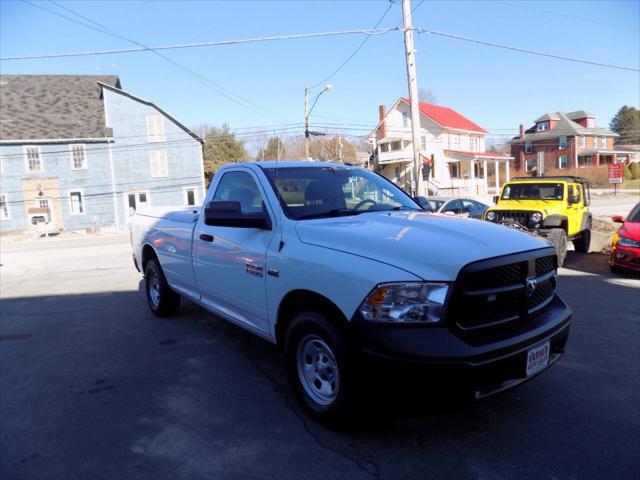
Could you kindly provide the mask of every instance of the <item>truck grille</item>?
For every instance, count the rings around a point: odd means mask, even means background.
[[[494,211],[495,215],[495,222],[500,223],[507,221],[514,221],[526,227],[531,216],[534,212],[530,211],[508,210],[498,210]]]
[[[540,312],[548,305],[555,295],[556,257],[552,250],[546,249],[542,251],[514,255],[473,263],[462,269],[454,286],[447,319],[463,330],[470,330],[494,326],[508,322],[518,321]]]

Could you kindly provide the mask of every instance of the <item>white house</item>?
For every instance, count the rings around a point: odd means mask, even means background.
[[[466,196],[483,196],[493,193],[498,189],[501,168],[505,178],[509,180],[509,160],[514,159],[507,154],[485,151],[485,137],[489,132],[454,110],[447,107],[420,102],[420,127],[422,172],[423,180],[419,194],[424,195],[431,191],[443,195]],[[373,164],[376,170],[408,191],[412,190],[412,168],[413,156],[410,109],[408,98],[400,98],[387,113],[383,104],[379,108],[379,123],[366,139],[375,147]],[[493,177],[493,181],[489,182],[489,177]]]

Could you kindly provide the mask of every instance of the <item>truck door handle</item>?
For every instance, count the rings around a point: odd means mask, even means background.
[[[200,234],[199,236],[200,240],[207,242],[213,242],[214,238],[212,235],[206,234]]]

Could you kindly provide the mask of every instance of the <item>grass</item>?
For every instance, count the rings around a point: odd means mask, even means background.
[[[621,186],[623,188],[629,188],[629,189],[633,188],[635,189],[640,188],[640,179],[634,179],[630,180],[625,180]]]

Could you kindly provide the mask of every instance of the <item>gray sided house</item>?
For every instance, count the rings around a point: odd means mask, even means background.
[[[74,230],[105,226],[125,228],[136,208],[155,206],[195,206],[204,198],[204,181],[202,155],[202,139],[154,104],[122,90],[119,78],[115,76],[38,75],[2,75],[0,80],[0,232],[25,231],[37,228],[36,223],[46,218],[50,230]]]

